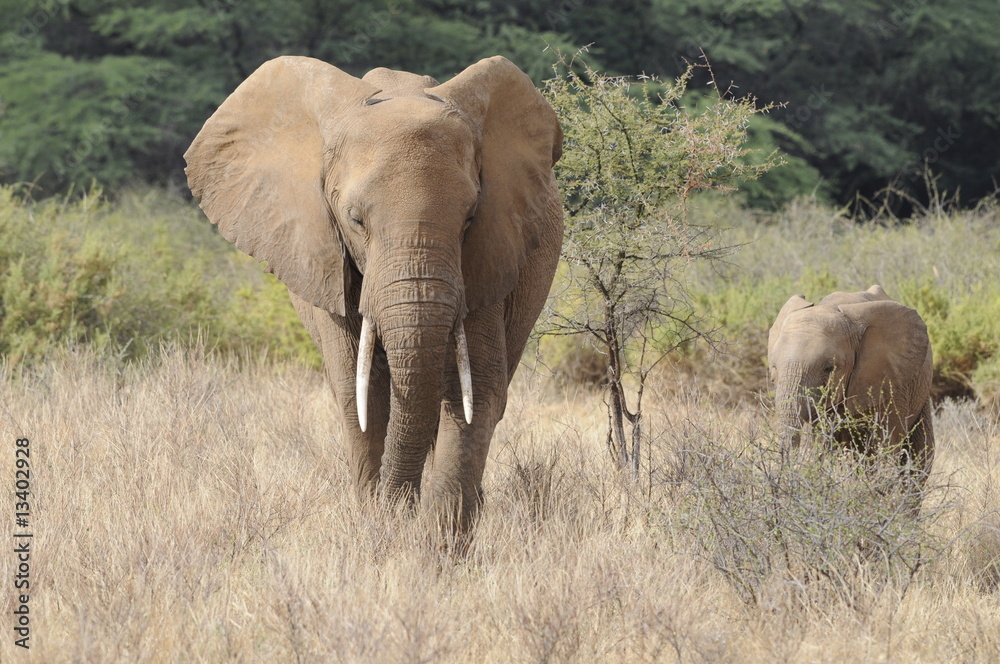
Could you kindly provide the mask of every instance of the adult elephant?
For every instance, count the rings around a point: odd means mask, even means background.
[[[562,206],[551,168],[561,155],[562,132],[554,112],[525,74],[502,56],[481,60],[442,85],[430,77],[378,68],[359,79],[316,59],[288,56],[268,61],[243,82],[207,121],[185,155],[189,185],[209,219],[240,249],[260,260],[288,287],[296,310],[324,356],[325,367],[342,415],[342,429],[354,482],[362,494],[415,498],[467,526],[480,505],[482,478],[492,434],[505,409],[507,389],[531,329],[543,305],[556,268],[563,233]]]
[[[900,449],[904,462],[912,462],[911,468],[922,473],[929,468],[933,455],[934,441],[930,395],[933,368],[931,348],[925,324],[915,310],[892,300],[880,286],[874,285],[866,291],[852,293],[836,292],[813,305],[800,295],[792,296],[782,308],[769,332],[768,357],[771,378],[775,385],[775,406],[786,443],[796,443],[802,423],[816,418],[820,409],[826,408],[864,421],[884,423],[889,444]],[[837,431],[838,441],[863,446],[873,433],[855,428]]]

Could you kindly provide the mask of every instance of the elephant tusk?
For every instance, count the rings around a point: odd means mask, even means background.
[[[375,330],[369,319],[364,317],[362,323],[360,342],[358,357],[356,383],[356,396],[359,426],[362,432],[366,432],[367,422],[367,401],[370,375],[375,343]]]
[[[462,393],[465,419],[468,424],[472,424],[473,408],[473,397],[471,373],[471,369],[468,351],[468,346],[463,324],[460,321],[455,330],[456,348],[456,357]]]

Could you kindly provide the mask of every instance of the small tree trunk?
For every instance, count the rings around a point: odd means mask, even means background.
[[[624,405],[620,382],[614,381],[611,385],[611,400],[609,406],[611,418],[611,435],[614,447],[614,454],[618,461],[619,467],[623,470],[629,466],[629,453],[624,428]]]
[[[633,479],[638,481],[640,468],[641,452],[641,437],[642,433],[641,418],[642,420],[641,412],[636,412],[630,421],[632,426],[631,467]]]
[[[629,467],[629,448],[627,444],[624,428],[625,410],[625,400],[621,379],[621,350],[616,322],[616,314],[613,304],[605,301],[605,340],[608,357],[608,366],[609,386],[611,399],[609,405],[611,420],[611,433],[614,439],[615,453],[620,469],[624,470]]]

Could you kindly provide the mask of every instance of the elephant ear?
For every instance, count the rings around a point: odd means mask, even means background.
[[[775,321],[769,330],[768,339],[768,357],[770,362],[772,357],[773,351],[778,339],[780,338],[782,327],[789,314],[802,309],[814,306],[811,302],[807,301],[803,295],[799,294],[791,297],[782,307],[779,312]]]
[[[891,396],[888,387],[902,395],[911,394],[914,388],[913,383],[926,371],[930,371],[930,344],[925,323],[914,309],[891,300],[877,300],[868,302],[841,305],[840,309],[860,331],[860,340],[856,353],[856,360],[846,388],[846,397],[853,410],[885,409]]]
[[[218,226],[222,235],[244,252],[267,263],[267,270],[274,273],[290,290],[312,305],[344,316],[348,268],[345,249],[333,221],[324,191],[325,155],[330,136],[344,110],[362,103],[379,89],[313,58],[286,56],[266,62],[245,80],[207,121],[185,154],[189,186],[209,219]]]
[[[561,223],[561,207],[552,168],[561,155],[562,131],[555,113],[527,76],[506,58],[495,56],[472,65],[450,80],[426,91],[463,111],[481,136],[480,155],[480,200],[471,224],[466,232],[462,252],[462,264],[468,310],[473,310],[500,300],[515,288],[528,254],[539,246],[546,231]]]

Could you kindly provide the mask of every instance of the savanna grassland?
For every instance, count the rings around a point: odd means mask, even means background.
[[[698,309],[717,320],[723,355],[696,348],[680,352],[649,387],[642,473],[637,481],[618,472],[608,456],[602,394],[571,375],[586,347],[538,345],[514,383],[485,477],[486,502],[473,541],[464,551],[442,543],[423,519],[358,503],[349,485],[332,399],[285,302],[272,294],[271,283],[192,220],[194,209],[158,194],[128,198],[114,206],[26,208],[7,202],[2,216],[5,233],[29,223],[50,224],[42,259],[19,265],[20,287],[70,298],[66,316],[31,319],[0,369],[0,457],[4,518],[13,514],[14,439],[30,437],[32,478],[31,651],[15,648],[10,624],[16,598],[9,580],[0,592],[0,661],[481,662],[905,662],[1000,661],[1000,417],[996,403],[1000,307],[1000,220],[995,206],[964,212],[930,210],[906,224],[859,225],[827,208],[804,202],[764,219],[723,203],[703,204],[699,218],[724,227],[727,243],[748,243],[725,264],[693,265],[685,278]],[[867,289],[873,282],[921,312],[930,327],[938,372],[961,383],[976,400],[941,400],[936,413],[937,456],[918,513],[905,509],[908,497],[885,458],[864,461],[811,448],[782,456],[769,426],[762,352],[767,327],[781,303],[796,291],[817,298],[834,289]],[[138,220],[157,230],[153,255],[107,249],[94,235]],[[126,327],[173,331],[126,344]],[[15,559],[7,546],[0,555],[0,579],[13,578]],[[82,303],[98,304],[82,324],[74,314]],[[114,247],[139,241],[122,230]],[[184,279],[187,296],[178,296],[174,279]]]

